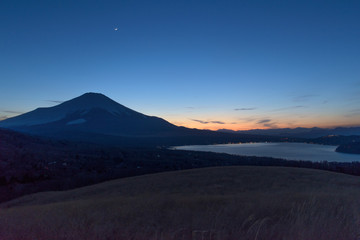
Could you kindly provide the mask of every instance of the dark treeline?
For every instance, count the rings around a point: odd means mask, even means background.
[[[338,145],[342,145],[356,142],[360,142],[360,135],[346,136],[339,136],[329,135],[331,136],[326,136],[317,138],[309,139],[305,139],[304,142],[319,144],[329,145],[333,145],[337,146]]]
[[[336,151],[339,152],[354,154],[360,154],[360,141],[356,142],[354,142],[342,144],[341,145],[337,147]]]

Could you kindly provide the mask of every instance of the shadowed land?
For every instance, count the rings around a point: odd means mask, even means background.
[[[67,141],[61,141],[30,136],[8,130],[0,129],[0,202],[7,201],[27,194],[44,191],[66,190],[93,184],[113,179],[159,172],[216,166],[246,165],[263,166],[282,166],[312,168],[328,170],[356,175],[360,175],[360,162],[349,163],[327,162],[293,161],[264,157],[238,156],[226,154],[203,152],[182,151],[154,148],[123,148]]]
[[[277,167],[243,167],[220,167],[188,170],[153,174],[116,180],[82,188],[61,192],[47,192],[30,195],[2,204],[0,218],[0,239],[7,239],[154,239],[267,239],[301,239],[305,240],[354,239],[359,235],[360,205],[358,201],[360,197],[360,183],[358,177],[317,170]]]

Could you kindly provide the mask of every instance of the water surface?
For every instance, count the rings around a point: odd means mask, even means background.
[[[360,161],[360,155],[354,154],[348,154],[335,152],[336,146],[320,145],[316,144],[296,143],[246,143],[244,144],[229,144],[207,145],[194,145],[173,147],[173,149],[184,150],[205,151],[238,155],[268,157],[281,158],[291,160],[307,160],[315,162],[318,161],[347,162]]]

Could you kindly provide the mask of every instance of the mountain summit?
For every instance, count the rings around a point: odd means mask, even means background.
[[[177,130],[175,129],[179,128],[160,118],[145,115],[130,109],[118,103],[104,95],[99,93],[85,93],[85,94],[55,106],[46,108],[39,108],[30,112],[11,118],[4,120],[0,122],[0,127],[7,128],[23,132],[35,134],[52,136],[55,134],[70,133],[91,133],[121,136],[152,136],[161,133]]]

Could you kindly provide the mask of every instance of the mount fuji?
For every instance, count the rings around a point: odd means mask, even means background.
[[[145,115],[130,109],[116,102],[104,95],[99,93],[86,93],[82,95],[53,107],[43,108],[38,108],[32,111],[15,117],[0,121],[0,127],[12,129],[17,131],[40,135],[50,136],[59,135],[66,133],[89,133],[110,135],[119,136],[153,136],[165,134],[178,131],[178,127],[160,118]]]

